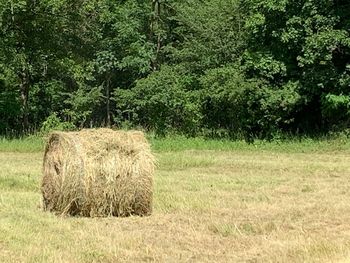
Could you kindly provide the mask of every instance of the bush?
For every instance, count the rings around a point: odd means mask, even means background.
[[[0,78],[0,120],[1,118],[0,125],[0,134],[4,134],[9,135],[8,132],[12,130],[18,130],[22,128],[18,120],[21,115],[21,110],[19,101],[16,96],[17,95],[17,91],[6,86],[6,85]]]
[[[339,130],[345,129],[344,131],[350,127],[350,95],[340,95],[328,94],[324,96],[321,101],[322,103],[322,112],[324,119],[328,121],[333,127],[331,128],[341,129]]]
[[[238,137],[242,134],[245,138],[256,137],[267,137],[279,131],[283,125],[289,124],[293,121],[292,114],[297,108],[302,99],[298,92],[299,84],[291,82],[281,87],[271,87],[264,82],[252,79],[246,79],[244,75],[240,70],[238,66],[233,65],[207,71],[200,81],[202,88],[201,97],[204,120],[203,125],[207,128],[211,129],[215,132],[223,129],[227,129],[229,137]]]
[[[115,99],[122,117],[135,125],[140,125],[146,129],[155,131],[159,135],[163,135],[167,132],[172,131],[188,134],[195,134],[199,129],[201,117],[198,98],[198,92],[195,88],[195,79],[191,75],[187,75],[181,68],[175,67],[164,66],[160,71],[152,73],[150,76],[137,82],[136,86],[130,90],[120,90],[115,93]]]
[[[66,122],[61,121],[59,117],[55,114],[57,113],[53,113],[43,122],[40,131],[41,133],[46,134],[54,130],[59,131],[67,131],[76,129],[76,128],[72,123]]]
[[[204,127],[211,130],[215,133],[225,134],[225,129],[230,137],[235,137],[240,134],[245,132],[248,123],[251,118],[247,117],[247,110],[245,98],[249,89],[254,89],[255,83],[247,81],[237,67],[233,66],[226,67],[208,70],[200,79],[200,83],[202,88],[201,93],[201,109],[204,117],[203,122]]]

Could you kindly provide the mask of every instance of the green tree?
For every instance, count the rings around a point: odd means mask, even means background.
[[[71,2],[61,0],[53,1],[15,0],[8,1],[2,0],[0,3],[0,45],[1,63],[17,77],[14,83],[18,90],[20,95],[22,118],[23,128],[28,129],[30,124],[29,113],[30,113],[29,96],[32,88],[35,84],[47,79],[52,66],[57,59],[61,57],[68,56],[72,49],[79,47],[79,41],[85,33],[84,30],[78,30],[75,25],[79,25],[78,15],[74,12],[80,9],[80,1]]]
[[[167,59],[171,63],[178,64],[182,64],[193,72],[201,74],[206,70],[211,68],[220,67],[224,65],[238,62],[245,47],[245,38],[246,34],[244,30],[244,14],[241,9],[237,0],[209,0],[207,1],[194,0],[190,1],[183,1],[173,2],[173,15],[168,18],[170,26],[169,32],[170,36],[166,36],[172,41],[165,45],[163,52]]]
[[[147,32],[147,26],[149,23],[150,3],[146,1],[141,1],[129,0],[124,2],[108,1],[100,1],[99,6],[100,14],[98,20],[99,40],[96,48],[94,62],[96,70],[96,77],[100,84],[104,89],[106,111],[106,124],[110,127],[112,120],[112,108],[114,108],[114,100],[111,100],[111,94],[116,92],[115,90],[121,87],[125,89],[132,87],[137,79],[148,74],[151,70],[151,66],[153,55],[152,44],[148,41]]]
[[[134,88],[129,90],[121,90],[115,94],[116,99],[119,103],[118,108],[124,118],[135,125],[140,125],[161,135],[165,135],[168,131],[175,131],[187,134],[194,134],[199,131],[201,117],[197,91],[192,90],[194,80],[182,67],[175,67],[163,66],[159,71],[155,72],[145,79],[139,80]]]
[[[335,116],[336,112],[331,113],[332,109],[339,108],[339,103],[343,103],[343,108],[347,106],[347,98],[350,94],[349,82],[350,41],[349,34],[349,22],[350,6],[348,1],[342,1],[324,0],[320,1],[302,0],[295,1],[287,0],[280,1],[264,0],[248,0],[241,3],[248,16],[245,27],[249,34],[248,47],[243,58],[245,68],[248,75],[265,79],[270,83],[281,87],[290,81],[299,82],[298,93],[304,98],[304,102],[294,114],[299,125],[295,124],[296,128],[303,129],[328,129],[329,119],[323,113],[327,112],[329,116]],[[332,94],[336,96],[344,96],[339,100],[332,100]],[[349,114],[345,110],[342,115],[344,120],[344,114]],[[330,106],[333,102],[337,105]]]

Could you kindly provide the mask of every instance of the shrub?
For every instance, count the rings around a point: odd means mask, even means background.
[[[41,133],[46,134],[54,130],[61,131],[66,131],[73,130],[76,128],[72,123],[68,122],[61,121],[59,117],[55,114],[57,113],[53,113],[43,122],[40,131]]]
[[[198,99],[198,92],[195,88],[195,80],[191,75],[187,75],[181,68],[165,66],[160,71],[152,73],[150,76],[137,82],[136,86],[130,90],[120,90],[115,93],[115,98],[121,114],[126,119],[136,125],[140,125],[149,130],[154,130],[158,135],[162,135],[172,130],[188,134],[194,134],[199,128],[201,117]]]

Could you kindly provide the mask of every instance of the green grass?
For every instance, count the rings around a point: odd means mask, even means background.
[[[334,139],[313,139],[309,138],[293,139],[272,141],[256,140],[252,143],[248,143],[244,141],[219,140],[200,138],[188,138],[180,136],[172,136],[174,137],[158,138],[150,138],[154,150],[162,152],[165,151],[201,150],[239,151],[275,151],[282,152],[310,152],[350,150],[350,140],[338,138]]]
[[[42,211],[40,189],[43,149],[41,138],[34,138],[11,141],[1,140],[0,148],[0,262],[201,262],[346,262],[350,254],[350,194],[349,178],[350,174],[350,154],[348,141],[316,141],[310,140],[267,143],[260,141],[252,145],[241,142],[221,141],[174,137],[162,139],[150,138],[159,164],[155,176],[154,199],[154,211],[151,217],[109,218],[62,218]]]
[[[0,138],[0,152],[38,152],[43,151],[44,147],[44,140],[42,137],[36,136],[28,136],[30,137],[26,137],[18,139],[14,139]]]
[[[171,136],[163,138],[160,138],[148,135],[148,138],[155,152],[165,152],[170,151],[172,152],[188,150],[208,150],[231,151],[258,151],[287,152],[317,152],[350,151],[350,139],[339,138],[331,139],[326,139],[322,138],[318,139],[304,138],[272,141],[256,140],[250,144],[241,140],[234,141],[225,139],[220,140],[212,139],[208,139],[200,137],[196,138],[188,138],[184,136]],[[0,138],[0,152],[39,152],[44,150],[45,138],[38,136],[31,136],[18,139],[14,139],[10,140],[5,138]]]

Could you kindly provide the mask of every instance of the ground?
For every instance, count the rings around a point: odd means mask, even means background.
[[[290,146],[259,147],[249,146],[229,147],[225,143],[212,147],[198,147],[194,144],[186,147],[174,147],[170,144],[155,149],[159,167],[155,176],[154,213],[151,217],[111,218],[64,218],[42,211],[40,189],[41,171],[43,152],[39,150],[19,151],[16,147],[0,150],[0,262],[190,262],[350,262],[350,152],[348,148],[328,146],[307,148]]]

